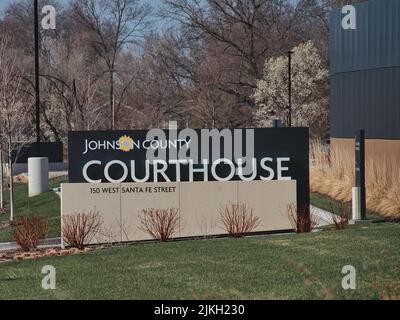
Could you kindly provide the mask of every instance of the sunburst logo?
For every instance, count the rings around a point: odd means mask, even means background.
[[[128,152],[132,150],[133,150],[134,146],[134,142],[132,138],[126,135],[122,136],[121,136],[118,141],[119,143],[119,149],[124,152]]]

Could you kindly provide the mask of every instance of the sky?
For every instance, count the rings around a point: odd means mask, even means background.
[[[7,8],[7,5],[13,2],[17,2],[19,0],[0,0],[0,10],[3,10],[6,6]],[[162,1],[158,0],[151,0],[150,3],[154,5],[156,5],[160,3]],[[43,0],[41,1],[44,3],[47,1]],[[293,0],[294,2],[299,0]],[[61,1],[65,1],[67,0],[63,0]]]
[[[0,10],[2,10],[10,3],[14,1],[12,0],[0,0]]]
[[[10,3],[17,2],[19,1],[17,0],[0,0],[0,10],[2,10],[7,7]],[[45,0],[38,0],[42,2],[43,2],[44,6],[45,5],[47,1]],[[63,1],[65,0],[61,0]]]
[[[9,4],[13,3],[17,3],[22,0],[0,0],[0,14]],[[151,4],[154,8],[158,8],[162,2],[162,0],[142,0],[142,3],[146,3]],[[158,19],[158,20],[153,22],[156,24],[157,28],[161,30],[164,29],[167,25],[166,23]],[[46,0],[39,0],[39,4],[43,5],[43,6],[47,4],[49,2]],[[71,0],[57,0],[61,3],[66,3],[70,1]]]
[[[0,0],[0,10],[3,10],[6,6],[7,8],[7,5],[14,2],[18,2],[18,0]],[[155,4],[161,3],[160,2],[160,0],[151,0],[150,3]],[[46,0],[40,0],[45,4],[46,4]],[[61,1],[65,1],[67,0],[63,0]]]

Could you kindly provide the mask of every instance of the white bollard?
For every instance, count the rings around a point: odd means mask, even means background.
[[[29,197],[37,196],[49,190],[49,167],[48,158],[42,157],[34,157],[32,158],[28,158],[28,182]]]
[[[360,198],[360,188],[358,187],[353,187],[352,190],[352,220],[356,221],[361,219],[361,212],[360,203],[361,205]]]

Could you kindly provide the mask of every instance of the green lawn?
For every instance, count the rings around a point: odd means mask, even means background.
[[[228,239],[184,241],[165,243],[144,243],[83,254],[4,263],[0,263],[0,299],[16,298],[20,299],[35,298],[68,299],[184,299],[310,299],[339,298],[374,299],[388,297],[400,297],[400,225],[391,223],[373,223],[366,225],[349,226],[345,231],[326,230],[310,234],[270,236],[239,239]],[[34,198],[27,198],[27,185],[17,184],[16,189],[16,199],[17,215],[32,214],[49,217],[49,237],[58,236],[60,232],[60,199],[53,191]],[[341,288],[341,268],[347,264],[355,265],[357,272],[357,290],[347,292]],[[41,267],[49,264],[55,266],[57,271],[57,290],[47,291],[41,289]],[[311,203],[325,210],[330,210],[330,199],[317,194],[311,194]],[[1,230],[0,241],[10,241],[10,230]],[[51,180],[51,188],[59,185],[64,179]],[[0,221],[8,218],[4,215],[0,215]]]
[[[341,203],[340,202],[330,198],[327,196],[317,193],[311,193],[310,196],[310,201],[312,205],[321,209],[329,212],[333,210],[331,210],[331,204],[336,212],[339,208]],[[369,210],[367,210],[367,220],[371,220],[375,222],[384,222],[385,220],[384,218],[377,213]],[[347,203],[346,205],[348,206],[350,211],[351,211],[351,203]]]
[[[49,226],[49,230],[48,237],[56,237],[60,235],[60,199],[52,190],[46,193],[36,197],[30,198],[28,196],[28,185],[26,184],[19,183],[15,185],[15,197],[16,217],[26,215],[35,215],[48,218]],[[11,241],[11,229],[0,230],[0,242],[4,242]],[[50,189],[58,187],[61,183],[67,181],[64,177],[50,180]],[[0,222],[10,219],[8,214],[2,214],[0,217]],[[7,203],[9,199],[9,195],[6,191]]]
[[[363,226],[359,225],[351,227],[343,231],[323,231],[310,234],[270,236],[239,239],[196,240],[165,243],[145,243],[117,248],[112,248],[85,254],[3,263],[0,269],[0,298],[11,298],[24,299],[28,298],[73,299],[118,299],[322,299],[326,298],[349,299],[373,299],[395,296],[400,298],[400,225],[391,223],[374,223]],[[41,267],[49,264],[55,266],[57,273],[57,289],[50,291],[41,290]],[[357,289],[346,291],[341,288],[342,266],[352,264],[357,269]]]

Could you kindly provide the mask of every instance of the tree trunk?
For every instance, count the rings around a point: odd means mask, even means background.
[[[0,148],[0,209],[4,209],[5,207],[4,186],[4,182],[3,165],[3,158],[2,151]]]
[[[11,146],[9,146],[8,154],[9,158],[9,176],[10,182],[9,180],[10,186],[10,221],[14,221],[14,191],[13,172],[13,165],[11,151]]]
[[[111,130],[113,130],[115,129],[114,124],[115,124],[114,105],[113,107],[114,99],[114,71],[111,71],[110,74],[110,108],[111,114],[110,112],[111,118]]]

